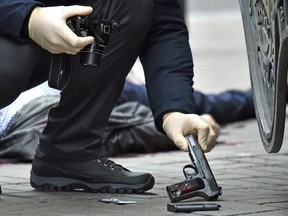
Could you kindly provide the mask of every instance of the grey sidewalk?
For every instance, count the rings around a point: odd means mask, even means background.
[[[29,176],[30,164],[13,164],[0,166],[0,181],[2,185],[3,194],[0,200],[0,215],[46,216],[51,215],[116,215],[170,215],[175,214],[167,211],[166,206],[170,202],[165,190],[165,186],[184,180],[182,168],[191,161],[186,153],[177,151],[142,155],[128,158],[113,158],[113,160],[133,170],[152,172],[156,179],[156,186],[146,194],[140,195],[95,194],[79,192],[36,192],[29,186]],[[222,133],[214,150],[206,155],[218,184],[223,187],[223,193],[218,200],[213,202],[222,205],[219,211],[203,212],[195,212],[191,215],[227,215],[280,216],[288,216],[288,154],[287,135],[285,138],[284,145],[279,153],[272,155],[265,153],[258,134],[258,130],[255,119],[226,125],[222,129]],[[116,205],[98,202],[98,199],[115,198],[127,201],[136,201],[137,204]],[[191,203],[207,203],[202,198],[195,198],[184,201]]]
[[[170,203],[165,188],[168,185],[184,180],[182,169],[184,165],[191,163],[188,154],[180,151],[175,151],[119,158],[111,158],[115,161],[134,171],[145,171],[150,172],[156,177],[156,183],[154,188],[146,194],[136,195],[97,194],[78,192],[61,192],[47,193],[34,191],[29,185],[30,169],[30,164],[10,164],[0,165],[0,181],[3,193],[0,199],[0,216],[12,215],[35,216],[60,216],[121,215],[130,216],[141,215],[175,215],[167,211],[167,203]],[[213,202],[222,205],[219,211],[203,212],[195,212],[188,215],[212,215],[231,216],[235,215],[262,216],[288,216],[288,153],[287,132],[286,130],[283,146],[280,152],[276,154],[267,154],[262,145],[259,134],[256,119],[225,125],[218,140],[219,143],[214,150],[206,155],[217,182],[223,189],[223,194],[218,200]],[[197,89],[206,92],[218,92],[230,88],[248,89],[249,85],[249,77],[244,38],[240,14],[235,5],[235,0],[223,0],[219,1],[205,0],[193,0],[194,6],[201,11],[189,16],[188,25],[191,38],[191,45],[194,57],[195,69],[195,85]],[[136,201],[138,204],[131,204],[121,205],[102,203],[97,200],[105,198],[115,198],[128,201]],[[222,3],[226,5],[227,1],[231,2],[231,8],[225,8],[218,13],[213,10],[213,5],[207,8],[200,3]],[[207,203],[202,199],[196,198],[185,201],[191,203]],[[208,13],[202,14],[203,8],[207,9]],[[216,5],[218,9],[223,7]],[[180,213],[176,215],[186,215]]]

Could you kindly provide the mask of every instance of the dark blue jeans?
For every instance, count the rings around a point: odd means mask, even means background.
[[[216,94],[204,94],[198,91],[194,91],[194,99],[196,106],[196,113],[200,115],[203,114],[211,114],[215,119],[218,123],[222,124],[236,121],[243,120],[255,117],[255,113],[252,95],[252,92],[249,90],[245,91],[237,90],[231,90]],[[136,101],[149,107],[150,106],[146,90],[145,85],[137,85],[130,82],[126,81],[123,91],[119,100],[119,104],[120,103],[131,101]]]

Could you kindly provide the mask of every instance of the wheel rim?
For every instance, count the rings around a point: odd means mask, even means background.
[[[242,14],[244,25],[249,62],[251,83],[254,99],[255,110],[260,133],[263,145],[266,151],[270,153],[277,152],[279,151],[282,145],[284,130],[286,101],[285,96],[286,86],[287,68],[283,67],[283,61],[281,61],[286,54],[281,48],[284,46],[284,41],[281,34],[284,31],[281,27],[281,22],[285,22],[283,1],[255,0],[251,0],[245,5],[244,0],[242,2]]]

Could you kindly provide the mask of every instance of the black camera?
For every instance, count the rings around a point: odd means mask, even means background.
[[[94,41],[90,44],[83,48],[80,52],[80,63],[84,65],[98,67],[101,62],[101,58],[105,53],[105,49],[109,41],[111,36],[114,31],[120,31],[120,25],[118,21],[114,20],[100,20],[86,16],[76,16],[67,20],[67,24],[72,30],[76,35],[84,37],[87,36],[94,36]]]
[[[113,20],[99,20],[92,18],[88,16],[76,16],[67,20],[67,24],[72,30],[76,34],[83,37],[88,36],[94,36],[94,41],[90,44],[83,48],[80,52],[80,63],[84,65],[98,67],[101,62],[101,58],[105,53],[105,49],[108,43],[113,32],[120,30],[120,25],[117,21]],[[53,55],[50,67],[48,82],[49,86],[56,89],[63,90],[66,86],[70,78],[71,72],[71,63],[69,58],[66,54],[62,54],[57,55]]]

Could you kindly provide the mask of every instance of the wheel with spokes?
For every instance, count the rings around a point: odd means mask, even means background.
[[[263,145],[265,149],[268,153],[277,153],[281,148],[283,140],[285,122],[286,106],[286,95],[288,60],[288,2],[285,0],[240,0],[240,4],[244,28],[249,65],[251,84],[254,100],[255,111],[258,125]]]

